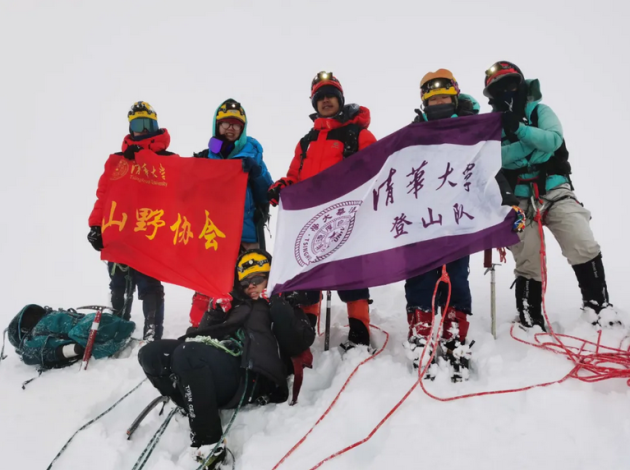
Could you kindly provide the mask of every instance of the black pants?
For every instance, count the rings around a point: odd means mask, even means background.
[[[218,442],[223,432],[219,413],[219,409],[229,403],[238,391],[241,378],[240,360],[212,346],[196,342],[182,342],[178,340],[160,340],[145,345],[139,352],[139,362],[150,381],[164,396],[169,396],[188,413],[191,432],[192,446],[212,444]]]

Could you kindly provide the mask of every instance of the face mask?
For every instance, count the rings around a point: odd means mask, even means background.
[[[448,103],[446,104],[427,106],[424,109],[428,121],[438,120],[452,117],[456,112],[456,106],[452,103]]]

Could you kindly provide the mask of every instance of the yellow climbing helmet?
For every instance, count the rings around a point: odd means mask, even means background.
[[[271,256],[262,250],[255,249],[247,251],[240,256],[237,262],[237,270],[238,280],[240,281],[249,276],[255,273],[261,273],[268,274],[270,271]]]
[[[128,117],[129,123],[135,119],[140,118],[146,118],[151,119],[157,121],[157,115],[155,111],[149,103],[142,101],[138,101],[133,104],[128,113]]]

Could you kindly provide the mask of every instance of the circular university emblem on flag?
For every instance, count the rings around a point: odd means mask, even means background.
[[[128,173],[129,169],[129,164],[125,158],[121,158],[117,166],[112,174],[110,178],[110,180],[117,180],[122,178]]]
[[[353,230],[356,212],[361,205],[363,201],[347,201],[337,203],[321,211],[306,224],[300,232],[295,242],[294,251],[297,262],[301,266],[307,266],[321,261],[327,258],[341,247],[349,238]]]

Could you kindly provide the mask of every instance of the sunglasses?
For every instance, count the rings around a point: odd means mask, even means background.
[[[247,288],[251,285],[257,286],[261,284],[267,280],[267,277],[262,275],[258,275],[250,278],[245,279],[241,281],[240,282],[241,287],[246,288]]]

